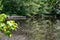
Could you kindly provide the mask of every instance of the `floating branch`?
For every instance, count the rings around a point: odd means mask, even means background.
[[[26,19],[26,16],[8,16],[7,19],[10,20],[22,20]]]

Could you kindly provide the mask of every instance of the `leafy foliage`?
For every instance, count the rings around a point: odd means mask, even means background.
[[[1,2],[3,6],[2,10],[4,13],[8,13],[10,15],[14,14],[27,16],[33,16],[39,14],[37,15],[46,14],[56,14],[57,9],[55,8],[59,8],[60,2],[59,4],[59,0],[2,0],[2,2]]]
[[[4,0],[2,1],[3,9],[2,9],[6,14],[6,11],[9,15],[14,14],[21,15],[30,16],[38,14],[39,9],[37,9],[41,6],[38,4],[37,5],[38,2],[38,0],[37,3],[34,2],[37,2],[33,0],[26,0],[28,1],[24,0],[14,0],[16,1],[12,0]]]
[[[11,31],[18,29],[17,28],[17,23],[14,22],[16,21],[10,20],[11,21],[6,21],[7,15],[3,14],[0,14],[0,31],[3,31],[6,35],[11,37],[12,35]]]

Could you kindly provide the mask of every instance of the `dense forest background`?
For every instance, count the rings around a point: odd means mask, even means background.
[[[27,16],[31,16],[44,14],[57,14],[58,13],[59,15],[59,11],[60,7],[59,9],[60,3],[60,1],[58,0],[1,0],[0,3],[0,12],[2,13],[6,13],[10,15],[13,14],[22,15]],[[57,13],[57,11],[58,11],[58,12]]]
[[[4,13],[11,16],[16,15],[20,16],[24,16],[31,17],[25,21],[22,21],[26,24],[28,24],[26,25],[31,27],[28,27],[29,29],[22,30],[26,32],[31,36],[28,36],[32,39],[30,40],[59,40],[60,38],[60,28],[59,30],[60,26],[56,26],[57,24],[56,25],[57,21],[58,23],[57,18],[59,18],[60,12],[60,0],[0,0],[0,13]],[[47,17],[47,18],[46,19],[46,17]],[[31,28],[32,29],[30,29],[30,28]]]

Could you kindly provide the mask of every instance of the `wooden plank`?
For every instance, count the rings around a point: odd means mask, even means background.
[[[22,20],[26,19],[26,16],[8,16],[7,19],[10,20]]]

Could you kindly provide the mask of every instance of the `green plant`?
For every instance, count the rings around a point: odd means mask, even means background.
[[[7,15],[3,14],[0,14],[0,31],[3,31],[5,35],[9,36],[10,38],[12,35],[11,31],[18,29],[17,28],[17,23],[14,23],[16,22],[12,20],[8,21],[8,19],[6,22]]]

